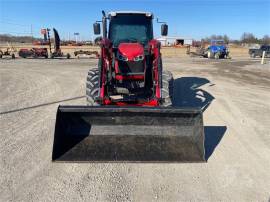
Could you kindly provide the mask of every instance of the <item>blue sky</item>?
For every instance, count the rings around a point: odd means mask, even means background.
[[[45,27],[54,27],[59,31],[60,37],[67,39],[69,35],[72,40],[74,32],[79,32],[82,39],[92,39],[93,35],[92,27],[92,23],[101,18],[101,10],[109,11],[120,10],[137,10],[150,11],[161,20],[167,22],[169,26],[169,36],[182,36],[197,39],[214,34],[226,34],[232,39],[239,39],[244,31],[254,33],[256,37],[261,37],[266,34],[270,35],[270,0],[229,0],[221,1],[209,0],[205,1],[195,0],[138,0],[134,1],[130,0],[125,1],[121,0],[102,0],[98,1],[76,0],[60,0],[56,1],[50,0],[0,0],[0,33],[8,33],[16,35],[24,35],[30,32],[32,24],[32,29],[35,36],[40,36],[40,28]],[[154,24],[155,35],[157,38],[160,34],[160,25],[155,23]]]

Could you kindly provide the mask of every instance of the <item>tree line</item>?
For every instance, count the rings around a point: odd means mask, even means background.
[[[201,40],[206,41],[210,41],[211,39],[218,40],[224,40],[226,44],[227,43],[231,43],[240,44],[244,43],[249,44],[255,43],[253,44],[270,44],[270,37],[269,35],[265,35],[261,38],[257,38],[254,34],[246,32],[244,32],[241,37],[240,40],[234,40],[229,38],[226,34],[224,35],[211,35],[210,37],[206,37]],[[33,38],[30,36],[15,36],[7,34],[0,34],[0,42],[10,42],[27,43],[31,43],[36,40],[43,40],[40,38]],[[96,38],[94,42],[97,43],[100,39],[101,38]]]
[[[8,34],[0,34],[0,42],[11,42],[26,43],[32,43],[34,39],[35,40],[42,40],[39,38],[34,38],[30,36],[16,36]]]
[[[246,32],[244,32],[241,37],[240,40],[234,40],[229,38],[226,34],[224,35],[211,35],[210,37],[206,37],[201,40],[205,41],[209,41],[213,39],[216,40],[224,40],[226,44],[227,43],[232,43],[239,44],[243,43],[248,44],[270,44],[270,37],[269,35],[265,35],[261,38],[256,38],[254,34]]]

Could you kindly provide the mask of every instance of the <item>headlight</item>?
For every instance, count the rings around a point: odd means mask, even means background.
[[[140,56],[136,56],[134,59],[134,61],[141,61],[145,58],[144,57],[143,55],[138,55]]]
[[[119,60],[124,61],[128,61],[128,58],[126,56],[119,54],[118,53],[117,57]]]

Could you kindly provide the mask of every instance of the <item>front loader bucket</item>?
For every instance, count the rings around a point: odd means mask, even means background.
[[[52,158],[53,161],[70,162],[68,161],[81,162],[101,162],[116,161],[143,162],[147,161],[154,162],[196,162],[205,161],[204,152],[204,133],[202,115],[202,111],[195,109],[165,108],[133,107],[107,107],[71,106],[59,106],[57,113]]]

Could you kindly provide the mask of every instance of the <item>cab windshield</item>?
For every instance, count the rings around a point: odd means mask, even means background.
[[[221,46],[225,44],[223,40],[212,40],[211,43],[213,45],[220,45]]]
[[[142,14],[118,14],[118,15],[111,17],[111,19],[109,29],[109,38],[112,42],[114,47],[117,47],[120,43],[127,42],[136,42],[140,43],[145,46],[153,37],[152,22],[152,18],[146,16]]]

